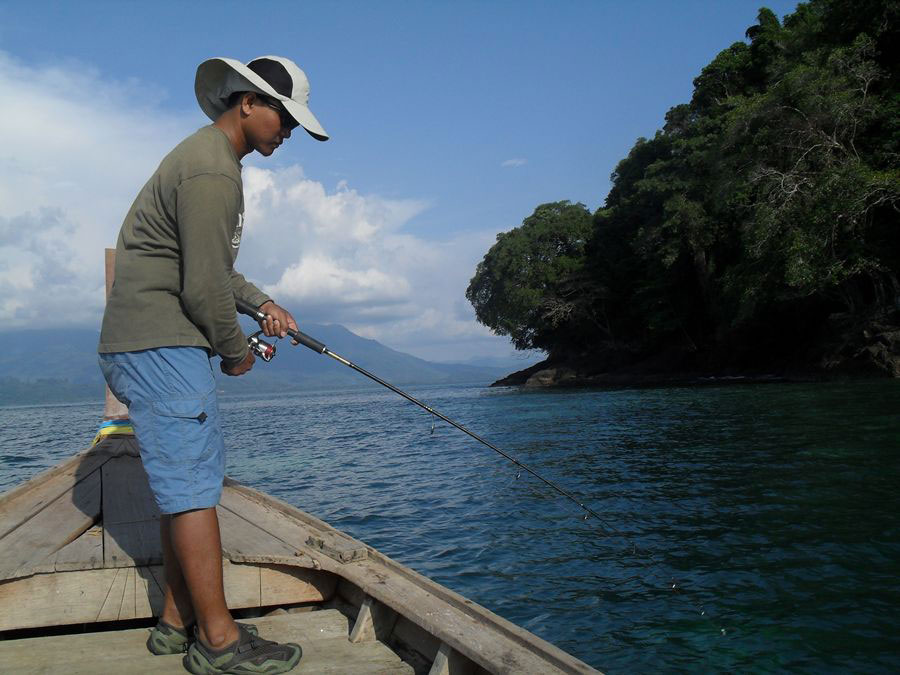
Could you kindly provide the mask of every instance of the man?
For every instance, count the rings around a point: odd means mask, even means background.
[[[189,644],[183,665],[193,673],[272,673],[289,671],[300,661],[300,646],[274,643],[257,637],[255,627],[235,623],[226,607],[222,578],[221,546],[216,510],[224,476],[224,448],[210,358],[218,354],[222,373],[236,377],[250,370],[255,360],[236,318],[235,297],[259,307],[268,316],[260,324],[266,336],[285,336],[287,328],[298,329],[292,316],[232,268],[242,235],[243,201],[240,159],[254,150],[269,157],[299,125],[319,141],[329,138],[307,106],[309,87],[305,74],[289,59],[267,55],[243,64],[227,57],[208,60],[198,67],[194,89],[201,108],[214,122],[181,142],[163,161],[137,197],[122,225],[117,242],[115,280],[107,302],[99,344],[100,364],[111,390],[129,409],[152,492],[159,507],[166,585],[164,610],[147,643],[153,653],[180,653]]]

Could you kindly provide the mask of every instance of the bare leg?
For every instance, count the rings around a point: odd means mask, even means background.
[[[184,617],[183,600],[179,599],[179,576],[182,581],[198,624],[199,638],[212,648],[220,648],[237,640],[239,631],[230,614],[225,601],[222,570],[221,543],[216,508],[210,508],[172,514],[168,526],[173,557],[180,567],[180,574],[171,568],[173,578],[170,583],[170,566],[166,560],[167,586],[171,588],[172,603],[180,618]],[[169,593],[167,589],[167,608]]]
[[[182,628],[192,623],[195,619],[193,607],[191,601],[178,560],[172,547],[171,536],[171,515],[163,514],[160,520],[160,536],[162,547],[165,577],[164,606],[160,618],[170,625]]]

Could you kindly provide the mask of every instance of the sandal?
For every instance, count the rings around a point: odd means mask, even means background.
[[[260,638],[252,634],[244,624],[238,624],[239,636],[235,642],[221,649],[213,649],[203,644],[198,638],[192,642],[183,660],[184,667],[195,675],[213,675],[225,673],[247,675],[259,673],[274,674],[287,672],[296,666],[302,655],[302,650],[299,645],[292,643],[281,644]]]
[[[188,649],[194,634],[194,624],[181,628],[177,628],[159,618],[157,626],[151,630],[146,644],[149,651],[156,655],[167,655],[185,653]],[[258,635],[258,630],[256,626],[251,624],[237,624],[244,626],[252,635]]]

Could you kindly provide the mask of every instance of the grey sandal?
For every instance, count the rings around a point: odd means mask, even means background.
[[[194,639],[194,622],[184,628],[177,628],[159,618],[157,625],[151,630],[146,644],[149,651],[156,655],[167,655],[185,653]],[[237,624],[244,626],[253,636],[258,635],[258,630],[256,626],[251,624]]]
[[[244,625],[238,624],[239,636],[235,642],[222,649],[217,650],[204,645],[198,638],[191,644],[183,660],[184,667],[195,675],[214,675],[223,673],[252,675],[259,673],[274,674],[287,672],[298,664],[303,652],[299,645],[292,643],[281,644],[254,636]]]

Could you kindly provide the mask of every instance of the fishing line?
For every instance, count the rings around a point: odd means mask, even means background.
[[[626,535],[610,525],[593,509],[585,504],[576,496],[553,481],[546,478],[533,469],[472,431],[370,372],[328,349],[326,345],[299,331],[287,328],[286,332],[296,344],[301,344],[319,354],[326,355],[396,393],[416,405],[422,408],[432,415],[432,435],[434,431],[434,418],[438,418],[463,432],[502,456],[519,468],[516,479],[525,471],[577,505],[583,512],[582,521],[587,521],[590,516],[594,517],[607,534],[613,533],[626,541],[632,549],[632,554],[639,559],[638,546]],[[266,361],[271,361],[275,354],[275,346],[260,339],[257,332],[248,341],[252,350]],[[264,321],[268,315],[241,299],[235,299],[236,307],[238,311],[258,321]],[[726,630],[711,619],[702,606],[694,606],[695,610],[699,610],[700,615],[717,627],[722,635],[726,635]],[[680,589],[677,582],[673,577],[666,584],[679,597],[685,597],[677,593]],[[656,561],[651,554],[645,552],[642,556],[654,566],[661,566],[660,562]]]

